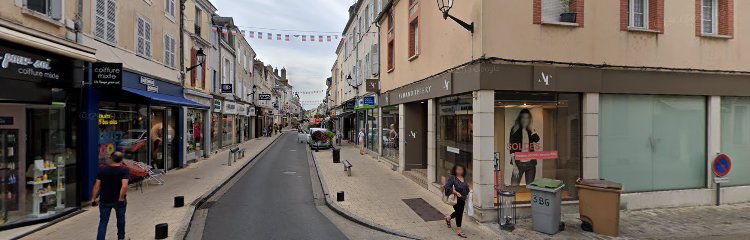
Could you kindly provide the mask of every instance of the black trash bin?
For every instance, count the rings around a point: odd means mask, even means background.
[[[333,153],[333,163],[340,163],[340,149],[338,148],[334,148],[332,149]]]

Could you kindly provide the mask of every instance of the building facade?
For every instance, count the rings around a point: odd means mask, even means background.
[[[727,0],[694,1],[689,4],[657,0],[629,1],[571,1],[570,7],[551,0],[517,1],[474,0],[456,3],[448,14],[467,23],[465,28],[452,19],[445,20],[435,1],[387,1],[380,16],[381,88],[381,121],[385,122],[385,112],[393,112],[396,130],[382,130],[394,133],[391,142],[398,147],[398,169],[433,191],[439,192],[440,183],[454,165],[465,165],[475,192],[474,203],[479,221],[490,221],[496,218],[496,190],[515,190],[521,203],[528,203],[531,195],[524,186],[538,178],[560,179],[567,185],[562,192],[564,200],[573,202],[578,198],[574,184],[577,178],[601,178],[623,183],[623,206],[632,209],[713,204],[716,200],[711,164],[717,153],[725,153],[738,159],[749,154],[742,149],[746,114],[743,110],[750,98],[746,90],[750,81],[749,57],[741,54],[741,46],[750,43],[750,32],[733,26],[747,21],[747,16],[734,15],[735,9],[749,9],[750,3]],[[724,203],[746,201],[750,193],[748,174],[739,171],[729,178],[731,187],[721,189]],[[561,13],[575,13],[574,19],[561,19]],[[679,16],[690,16],[689,20],[666,22]]]

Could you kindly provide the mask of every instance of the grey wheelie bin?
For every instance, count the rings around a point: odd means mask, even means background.
[[[547,179],[542,178],[535,181],[528,185],[527,187],[531,192],[532,219],[533,223],[533,230],[552,235],[558,233],[561,228],[561,191],[564,186],[563,182],[559,180]]]

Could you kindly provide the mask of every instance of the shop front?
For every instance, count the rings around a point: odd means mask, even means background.
[[[381,133],[380,134],[381,129],[379,126],[379,113],[375,96],[364,96],[359,99],[356,107],[355,108],[361,116],[360,121],[360,128],[364,128],[365,132],[365,147],[371,151],[379,154],[379,141]]]
[[[157,169],[168,170],[184,166],[184,161],[183,157],[185,153],[183,138],[180,133],[187,132],[187,119],[182,118],[189,115],[185,112],[184,108],[203,109],[209,109],[206,106],[184,98],[183,88],[174,83],[127,70],[122,70],[122,80],[120,86],[102,85],[94,83],[93,88],[98,89],[94,93],[99,101],[90,101],[89,104],[98,104],[98,163],[103,164],[107,162],[114,151],[124,152],[126,158],[147,164]]]
[[[186,123],[185,134],[185,141],[186,151],[185,161],[189,162],[194,161],[199,158],[206,157],[210,154],[210,137],[206,137],[210,134],[210,125],[208,124],[210,120],[210,109],[186,107],[186,114],[185,119]],[[211,95],[194,90],[185,88],[185,97],[190,100],[205,106],[211,106],[213,102]]]
[[[84,80],[84,65],[94,57],[88,50],[79,52],[92,58],[84,60],[71,58],[29,47],[5,42],[0,42],[0,57],[3,61],[0,67],[0,131],[0,231],[12,228],[44,222],[74,212],[81,202],[79,191],[82,186],[78,175],[80,148],[80,127],[79,122],[81,95],[81,84]]]
[[[399,159],[399,131],[399,109],[397,105],[393,106],[381,107],[381,129],[382,133],[381,150],[382,148],[381,155],[382,157],[394,163],[398,163]]]
[[[224,102],[222,120],[222,148],[238,143],[237,138],[240,136],[237,134],[238,120],[240,120],[237,115],[237,103],[232,101],[225,100]]]
[[[210,136],[211,142],[211,151],[215,153],[222,147],[221,142],[222,144],[223,133],[222,135],[223,129],[223,114],[222,116],[223,108],[223,100],[214,98],[211,113],[211,123],[210,128],[211,132]]]

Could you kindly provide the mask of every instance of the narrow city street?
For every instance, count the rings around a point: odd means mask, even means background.
[[[256,160],[256,164],[249,170],[222,196],[209,208],[203,238],[208,240],[219,239],[247,239],[249,235],[254,239],[344,239],[348,238],[337,225],[346,224],[345,228],[361,228],[342,221],[334,214],[328,214],[337,224],[331,220],[319,210],[326,210],[317,206],[313,197],[313,184],[320,184],[311,180],[307,145],[298,143],[296,133],[288,133],[281,136],[278,141]],[[362,229],[355,229],[351,234],[360,234]]]

